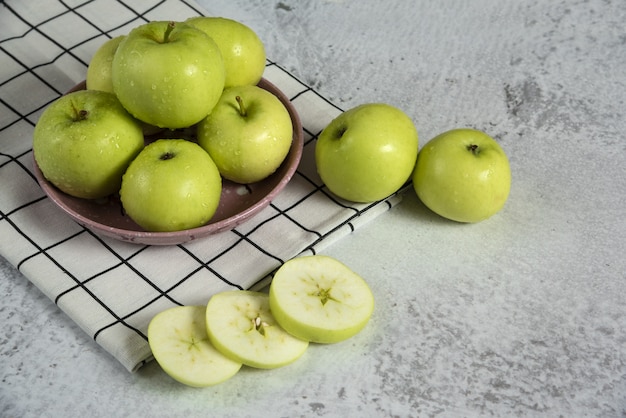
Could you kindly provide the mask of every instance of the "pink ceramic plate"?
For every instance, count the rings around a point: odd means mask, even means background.
[[[274,85],[263,78],[258,85],[278,97],[288,110],[293,122],[293,138],[290,150],[285,160],[275,173],[263,180],[253,184],[243,185],[224,180],[220,203],[216,213],[209,223],[201,227],[175,232],[147,232],[125,215],[117,195],[101,201],[94,201],[73,197],[60,191],[45,179],[36,163],[34,163],[34,173],[42,189],[54,203],[78,223],[100,235],[134,243],[154,245],[172,245],[190,241],[234,228],[249,219],[267,206],[271,201],[287,184],[296,170],[302,156],[303,144],[303,131],[299,116],[288,98]],[[85,89],[85,82],[74,87],[71,91]]]

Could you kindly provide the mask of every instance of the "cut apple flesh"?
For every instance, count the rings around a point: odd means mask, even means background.
[[[186,385],[197,387],[209,386],[223,382],[238,372],[242,364],[225,356],[215,349],[208,339],[205,322],[205,306],[182,306],[168,309],[156,315],[151,321],[148,328],[148,339],[154,357],[164,371],[174,379]]]
[[[206,317],[207,333],[213,345],[226,356],[236,361],[252,367],[268,369],[283,366],[296,360],[305,352],[309,342],[297,338],[289,334],[277,324],[269,308],[268,294],[257,292],[236,290],[218,293],[211,297],[206,308]]]
[[[301,339],[318,343],[335,343],[351,337],[363,329],[372,315],[374,306],[374,298],[368,285],[359,275],[337,260],[327,256],[316,255],[295,258],[285,263],[274,275],[269,291],[270,308],[279,325],[291,334]]]

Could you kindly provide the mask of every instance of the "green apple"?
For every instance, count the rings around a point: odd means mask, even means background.
[[[149,124],[164,128],[175,129],[189,127],[203,119],[212,109],[219,99],[224,88],[225,72],[223,61],[219,49],[213,40],[203,32],[190,25],[180,22],[155,21],[147,23],[133,29],[119,45],[113,59],[112,68],[112,79],[114,90],[124,107],[137,118]]]
[[[301,357],[308,347],[308,342],[294,337],[281,328],[276,322],[269,308],[268,294],[257,292],[233,290],[215,294],[208,301],[206,309],[206,317],[207,333],[212,344],[221,352],[228,357],[251,367],[267,369],[276,368],[289,364]]]
[[[125,37],[125,35],[121,35],[110,39],[105,42],[97,49],[89,63],[86,75],[86,88],[92,90],[99,90],[114,93],[111,75],[112,63],[114,55],[120,43]]]
[[[276,272],[270,285],[269,298],[271,311],[279,325],[291,334],[301,339],[318,343],[335,343],[348,339],[362,330],[368,322],[374,310],[374,298],[368,284],[357,274],[344,264],[328,256],[316,255],[298,257],[285,262]]]
[[[228,88],[224,90],[222,96],[211,113],[197,125],[197,136],[198,142],[214,160],[223,177],[232,181],[244,184],[257,182],[271,175],[280,165],[288,154],[293,139],[293,127],[289,113],[281,101],[271,93],[257,86],[248,85]]]
[[[383,199],[399,190],[410,177],[415,165],[418,149],[418,135],[412,120],[401,110],[387,104],[379,103],[368,103],[353,108],[341,114],[329,123],[319,136],[315,147],[315,159],[319,175],[329,190],[338,197],[355,202],[371,202]]]
[[[90,90],[99,90],[114,93],[111,73],[112,69],[112,63],[114,55],[117,50],[119,43],[125,38],[125,34],[110,39],[102,44],[95,53],[89,63],[86,76],[86,88]],[[163,129],[140,121],[142,125],[144,136],[154,135]]]
[[[46,108],[37,122],[33,135],[33,145],[34,157],[44,177],[62,191],[77,198],[98,199],[118,192],[123,174],[131,162],[144,147],[144,139],[141,126],[123,107],[114,94],[95,90],[82,90],[67,94],[57,99]]]
[[[127,215],[145,230],[163,232],[190,229],[204,225],[212,218],[218,206],[221,194],[222,184],[219,172],[209,155],[196,143],[182,139],[160,139],[146,146],[132,162],[123,176],[120,193],[121,202]]]
[[[213,347],[207,336],[205,318],[205,306],[179,306],[162,311],[151,320],[148,327],[148,339],[150,348],[155,359],[164,371],[174,379],[184,384],[195,387],[205,387],[220,383],[235,375],[243,365],[226,357]]]
[[[496,141],[484,132],[472,129],[455,129],[443,133],[432,139],[420,150],[413,176],[413,186],[420,200],[434,212],[444,217],[455,221],[469,223],[477,222],[487,219],[502,209],[508,197],[511,184],[511,172],[508,159],[504,151]]]
[[[225,87],[248,85],[256,85],[260,80],[265,69],[266,61],[266,55],[263,43],[258,36],[251,28],[240,22],[228,18],[197,16],[184,21],[203,31],[213,39],[219,47],[224,61],[226,74]]]

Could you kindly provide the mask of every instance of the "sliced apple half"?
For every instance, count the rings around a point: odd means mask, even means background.
[[[242,366],[242,364],[225,356],[215,349],[209,340],[206,330],[205,317],[205,306],[181,306],[168,309],[156,315],[151,321],[148,328],[148,339],[154,358],[165,372],[174,379],[189,386],[198,387],[210,386],[223,382],[237,373]]]
[[[291,363],[300,357],[306,350],[309,342],[294,337],[279,326],[270,311],[268,294],[259,292],[235,290],[215,294],[210,298],[206,308],[206,319],[207,333],[213,345],[226,356],[236,361],[252,367],[267,369],[280,367]]]
[[[374,307],[374,299],[370,288],[365,280],[345,265],[332,257],[317,255],[294,258],[283,264],[275,274],[271,283],[269,294],[270,309],[278,324],[291,334],[301,339],[318,343],[336,343],[352,337],[363,329],[372,315]]]

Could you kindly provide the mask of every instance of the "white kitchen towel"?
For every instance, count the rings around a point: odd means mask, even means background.
[[[264,76],[288,96],[299,113],[304,128],[305,144],[301,164],[289,184],[267,208],[236,229],[184,244],[171,246],[144,246],[101,237],[75,223],[45,196],[32,173],[32,134],[35,123],[45,107],[85,77],[87,63],[97,48],[110,37],[127,33],[133,27],[151,20],[182,20],[204,12],[189,0],[112,1],[108,0],[69,1],[49,0],[37,1],[9,0],[0,4],[0,254],[16,267],[91,337],[131,372],[152,358],[145,334],[149,320],[160,311],[180,304],[205,304],[213,293],[229,289],[260,288],[284,261],[302,254],[313,254],[394,206],[400,199],[399,194],[373,204],[352,204],[332,197],[315,172],[314,155],[315,137],[341,110],[274,63],[268,61]]]

